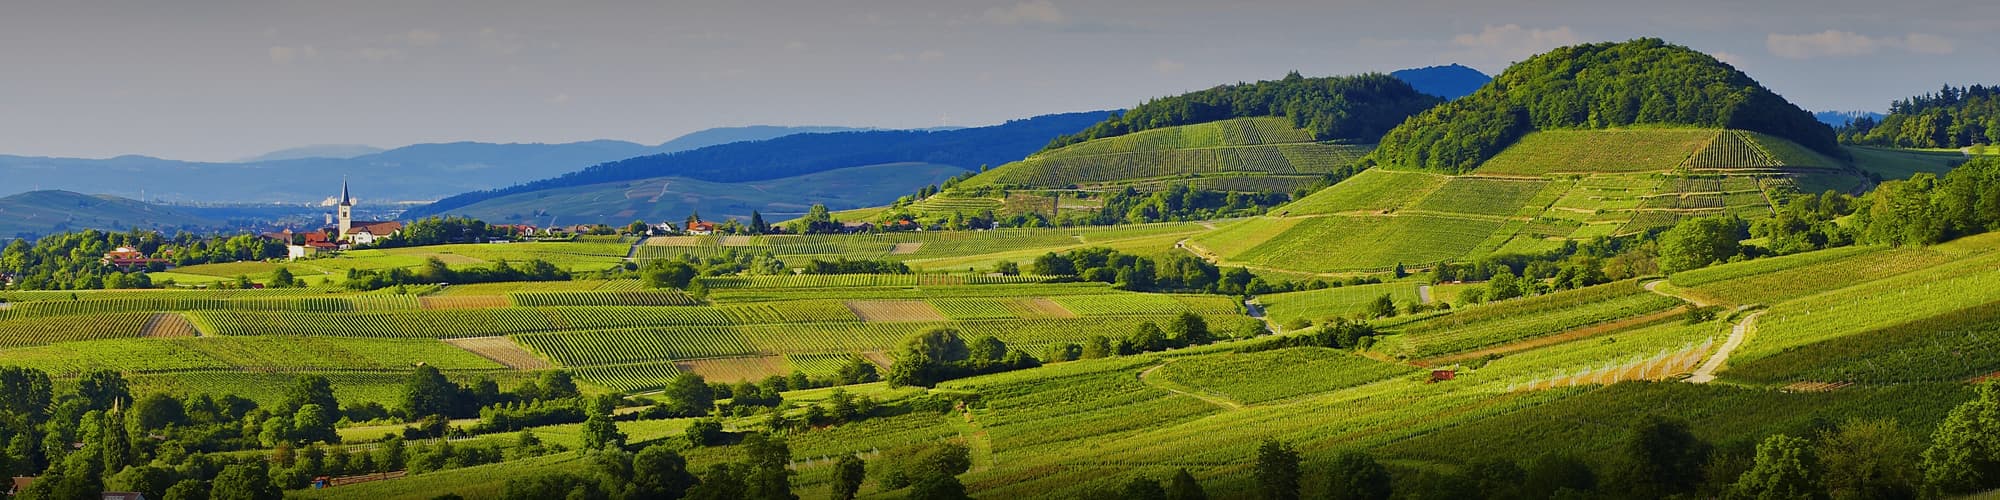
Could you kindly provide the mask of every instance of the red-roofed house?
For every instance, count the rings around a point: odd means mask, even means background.
[[[143,253],[131,247],[118,247],[114,251],[106,253],[101,260],[103,264],[117,267],[128,270],[134,268],[148,266],[155,263],[169,263],[169,261],[162,259],[149,258]]]
[[[716,231],[717,225],[713,223],[702,221],[698,221],[688,227],[688,234],[693,235],[713,235]]]

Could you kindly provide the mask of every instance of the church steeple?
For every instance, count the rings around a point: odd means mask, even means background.
[[[337,232],[334,238],[337,241],[344,240],[352,227],[352,200],[348,190],[347,179],[343,177],[340,199],[337,209]]]

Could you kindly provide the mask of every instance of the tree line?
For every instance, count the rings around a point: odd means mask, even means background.
[[[1529,132],[1544,129],[1596,129],[1658,124],[1751,130],[1777,136],[1837,158],[1849,157],[1838,145],[1831,129],[1808,113],[1761,86],[1753,79],[1712,56],[1651,37],[1620,43],[1588,44],[1559,48],[1515,64],[1479,91],[1412,117],[1385,135],[1371,158],[1375,163],[1453,173],[1468,172]]]
[[[1279,116],[1288,118],[1293,126],[1311,132],[1315,140],[1341,140],[1371,142],[1406,118],[1440,103],[1441,99],[1418,92],[1402,80],[1380,73],[1346,76],[1306,78],[1294,70],[1281,79],[1219,86],[1176,96],[1155,99],[1113,116],[1080,132],[1061,136],[1049,142],[1044,151],[1096,139],[1119,136],[1147,130],[1249,117]]]
[[[1946,85],[1937,91],[1891,102],[1890,114],[1878,120],[1867,116],[1852,120],[1836,130],[1843,143],[1889,147],[1928,148],[1958,148],[1993,144],[1995,138],[2000,138],[2000,87],[1977,85],[1958,87]]]

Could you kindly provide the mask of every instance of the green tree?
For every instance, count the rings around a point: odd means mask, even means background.
[[[741,468],[731,464],[714,464],[701,475],[701,481],[687,492],[686,500],[740,500],[746,498],[747,488]]]
[[[657,259],[647,263],[641,271],[641,279],[648,288],[661,288],[686,289],[692,284],[699,272],[692,264],[678,260]]]
[[[791,492],[789,463],[791,458],[790,448],[783,438],[770,437],[756,433],[746,434],[742,444],[746,457],[745,498],[759,500],[797,500],[797,496]]]
[[[1390,294],[1383,294],[1371,301],[1366,310],[1366,314],[1371,318],[1382,318],[1393,317],[1398,314],[1398,309],[1393,300]]]
[[[1135,476],[1128,480],[1121,490],[1119,497],[1125,500],[1166,500],[1167,492],[1160,483],[1144,476]]]
[[[1094,335],[1085,342],[1080,355],[1080,359],[1095,359],[1108,357],[1115,354],[1112,349],[1112,343],[1108,337],[1101,335]]]
[[[1824,483],[1834,499],[1911,499],[1917,497],[1922,476],[1916,465],[1921,446],[1893,420],[1850,420],[1842,423],[1836,430],[1822,432],[1814,452],[1824,470]]]
[[[1597,476],[1588,464],[1571,455],[1551,453],[1539,456],[1531,462],[1521,487],[1523,498],[1553,498],[1566,491],[1576,494],[1595,491],[1597,487]]]
[[[166,490],[162,497],[166,500],[207,500],[210,487],[207,483],[196,479],[184,479],[174,484]]]
[[[407,379],[402,390],[402,402],[404,410],[412,419],[434,415],[451,415],[459,405],[460,388],[448,379],[436,368],[427,364],[418,366]]]
[[[880,379],[879,370],[875,364],[860,356],[853,356],[838,369],[837,376],[842,384],[856,384],[873,382]]]
[[[108,370],[96,370],[87,373],[78,380],[76,393],[87,405],[87,409],[107,410],[118,404],[129,405],[132,400],[128,384],[119,372]]]
[[[1151,352],[1164,350],[1168,347],[1166,334],[1155,322],[1147,321],[1138,325],[1127,340],[1127,344],[1132,350],[1140,352]]]
[[[902,346],[902,351],[920,353],[933,361],[946,363],[966,360],[969,356],[969,349],[958,330],[946,328],[938,328],[929,330],[906,339]]]
[[[305,406],[315,405],[316,412],[315,417],[330,426],[339,420],[339,403],[334,393],[329,380],[323,376],[310,374],[297,377],[286,388],[280,403],[273,411],[281,413],[295,413]]]
[[[1391,484],[1387,469],[1381,465],[1371,456],[1365,453],[1356,451],[1348,451],[1337,455],[1329,467],[1327,499],[1336,500],[1387,500],[1391,493]]]
[[[698,420],[689,424],[684,434],[686,439],[690,442],[692,446],[699,447],[720,444],[724,436],[723,426],[720,421],[711,418]]]
[[[682,373],[673,378],[662,391],[661,398],[665,400],[672,411],[683,416],[706,416],[714,405],[715,396],[712,389],[702,376],[691,373]]]
[[[954,476],[928,476],[919,479],[910,486],[910,492],[906,498],[910,500],[971,500],[965,491],[963,484]]]
[[[1810,444],[1806,440],[1780,434],[1768,437],[1758,445],[1753,467],[1739,478],[1733,488],[1733,496],[1761,500],[1808,500],[1826,497],[1817,476],[1818,464],[1811,452]]]
[[[1167,331],[1169,339],[1173,344],[1181,346],[1202,345],[1212,342],[1214,338],[1205,319],[1199,315],[1192,312],[1182,312],[1174,321],[1168,324]]]
[[[581,448],[587,450],[615,449],[624,447],[626,437],[617,427],[613,421],[609,412],[596,405],[592,405],[585,411],[588,413],[581,432]]]
[[[671,448],[661,445],[654,445],[646,448],[633,456],[632,465],[633,474],[632,481],[635,494],[641,498],[680,498],[698,481],[697,477],[688,471],[686,460]]]
[[[611,496],[596,478],[564,472],[538,474],[507,479],[501,495],[502,500],[548,500],[560,498],[570,500],[609,500]]]
[[[1259,445],[1253,475],[1258,486],[1259,498],[1267,500],[1298,500],[1300,493],[1299,488],[1302,475],[1299,454],[1287,444],[1275,440],[1267,439]]]
[[[1732,216],[1710,216],[1684,219],[1660,235],[1658,244],[1661,269],[1669,273],[1695,269],[1726,261],[1741,252],[1740,240],[1747,238],[1747,226],[1739,219]]]
[[[866,464],[858,455],[843,455],[835,465],[833,483],[831,488],[832,498],[836,500],[853,500],[856,496],[866,478]]]
[[[565,370],[550,370],[542,373],[537,384],[541,391],[541,398],[549,400],[554,400],[581,397],[581,392],[574,380],[572,374]]]
[[[265,470],[260,466],[255,467],[248,465],[231,465],[224,468],[211,482],[211,488],[208,495],[208,500],[273,500],[282,498],[282,492],[276,485],[272,484]]]
[[[1953,409],[1935,431],[1931,446],[1922,453],[1922,466],[1927,486],[1945,494],[1966,494],[1991,488],[2000,483],[2000,383],[1989,382],[1979,386],[1975,398]]]
[[[277,267],[272,273],[270,281],[273,287],[282,288],[287,288],[294,287],[299,285],[298,280],[290,271],[283,267]]]
[[[1185,468],[1181,468],[1168,480],[1166,488],[1166,499],[1171,500],[1207,500],[1208,496],[1200,484]]]
[[[171,425],[185,425],[187,421],[186,411],[181,401],[166,393],[150,393],[134,402],[127,416],[139,431],[159,430]]]
[[[1635,498],[1661,498],[1690,491],[1701,483],[1711,446],[1694,436],[1685,422],[1650,416],[1643,419],[1629,431],[1621,446],[1622,458],[1621,485],[1627,488],[1627,494]]]
[[[106,481],[106,487],[113,491],[136,492],[142,493],[148,498],[166,498],[169,489],[174,486],[174,475],[171,470],[150,466],[127,467]]]

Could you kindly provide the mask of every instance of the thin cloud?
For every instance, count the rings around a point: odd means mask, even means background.
[[[1553,48],[1581,43],[1582,38],[1566,25],[1549,29],[1525,28],[1517,24],[1487,25],[1480,32],[1455,35],[1450,43],[1457,49],[1453,56],[1475,65],[1486,66],[1489,70],[1501,65],[1518,61]]]
[[[1152,67],[1155,72],[1165,74],[1176,73],[1186,69],[1186,65],[1178,61],[1165,58],[1160,58],[1155,61]]]
[[[317,57],[317,49],[313,46],[308,45],[299,47],[283,46],[272,46],[267,49],[268,56],[272,62],[279,64],[290,64],[298,61]]]
[[[1955,45],[1949,40],[1935,35],[1914,33],[1899,37],[1873,37],[1846,31],[1828,30],[1819,33],[1799,34],[1768,34],[1766,41],[1767,50],[1777,56],[1793,59],[1806,59],[1824,57],[1847,57],[1873,55],[1886,49],[1900,50],[1915,54],[1940,55],[1954,53]]]
[[[1009,25],[1036,24],[1047,25],[1063,24],[1068,20],[1067,16],[1049,0],[1034,0],[1036,1],[1018,3],[1008,7],[996,7],[985,11],[984,18],[993,24]]]

